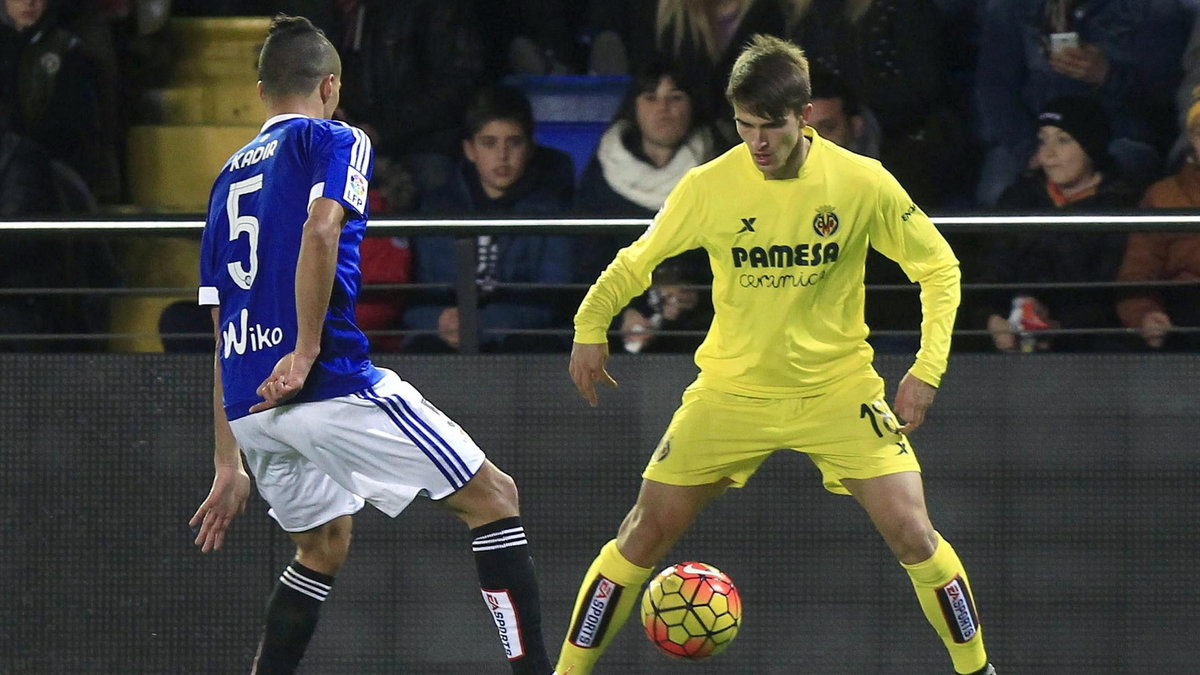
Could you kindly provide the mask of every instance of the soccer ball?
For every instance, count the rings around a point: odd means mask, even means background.
[[[641,613],[644,629],[651,642],[667,655],[684,660],[699,661],[719,653],[727,647],[737,635],[741,622],[741,602],[739,593],[729,577],[713,566],[697,562],[683,562],[665,568],[651,580],[641,599]]]

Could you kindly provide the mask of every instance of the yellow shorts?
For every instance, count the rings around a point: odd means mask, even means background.
[[[884,399],[884,381],[872,370],[841,380],[823,393],[803,397],[775,399],[749,397],[717,391],[692,384],[683,394],[682,401],[642,475],[647,479],[671,485],[704,485],[728,478],[734,487],[742,487],[770,454],[782,448],[806,453],[822,473],[824,488],[838,494],[848,494],[841,479],[865,479],[906,471],[921,471],[912,446],[906,437],[896,432],[897,420]]]

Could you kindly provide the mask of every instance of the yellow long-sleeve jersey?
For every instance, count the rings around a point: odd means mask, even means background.
[[[960,297],[958,260],[933,224],[880,162],[848,152],[806,128],[803,132],[813,143],[795,179],[766,180],[744,144],[689,172],[674,189],[648,229],[636,242],[621,250],[586,295],[574,319],[577,343],[603,343],[612,317],[649,286],[653,269],[664,259],[693,248],[706,248],[712,265],[715,318],[695,357],[703,386],[747,396],[784,397],[811,393],[846,375],[868,368],[873,358],[864,317],[864,268],[869,245],[899,264],[910,280],[921,284],[921,344],[911,374],[937,387],[946,368],[952,328]]]

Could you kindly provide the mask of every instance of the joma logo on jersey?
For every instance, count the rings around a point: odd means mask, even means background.
[[[279,327],[273,327],[265,328],[259,324],[248,326],[248,310],[244,308],[240,314],[240,333],[236,324],[232,322],[226,325],[222,341],[224,345],[223,357],[228,358],[234,352],[241,356],[248,351],[253,352],[274,347],[280,344],[283,339],[283,330]]]
[[[745,266],[756,268],[785,268],[797,266],[813,266],[836,262],[840,249],[836,242],[829,243],[799,244],[794,246],[776,245],[765,247],[753,247],[749,248],[735,247],[731,249],[733,265],[738,268]]]
[[[831,236],[836,233],[839,228],[839,219],[834,211],[834,207],[827,205],[823,205],[818,208],[813,220],[813,229],[819,236],[824,237]]]
[[[273,156],[279,144],[279,140],[274,140],[265,145],[261,145],[234,155],[230,162],[230,170],[237,170],[256,163]]]

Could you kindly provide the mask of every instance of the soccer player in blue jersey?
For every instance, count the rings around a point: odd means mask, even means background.
[[[315,629],[319,610],[348,551],[353,514],[368,502],[394,518],[419,494],[427,495],[470,526],[481,589],[513,673],[551,673],[542,637],[538,590],[513,480],[490,462],[467,434],[393,372],[373,366],[367,355],[367,341],[353,320],[360,283],[358,246],[364,234],[373,155],[370,140],[362,130],[329,119],[339,102],[341,63],[334,46],[307,19],[280,15],[272,23],[258,63],[259,89],[268,117],[259,134],[228,161],[214,184],[202,243],[199,303],[212,306],[216,338],[214,399],[215,475],[211,491],[192,519],[202,552],[220,549],[231,520],[243,510],[251,487],[239,455],[239,447],[275,520],[293,538],[298,552],[280,577],[269,602],[253,673],[293,673]]]

